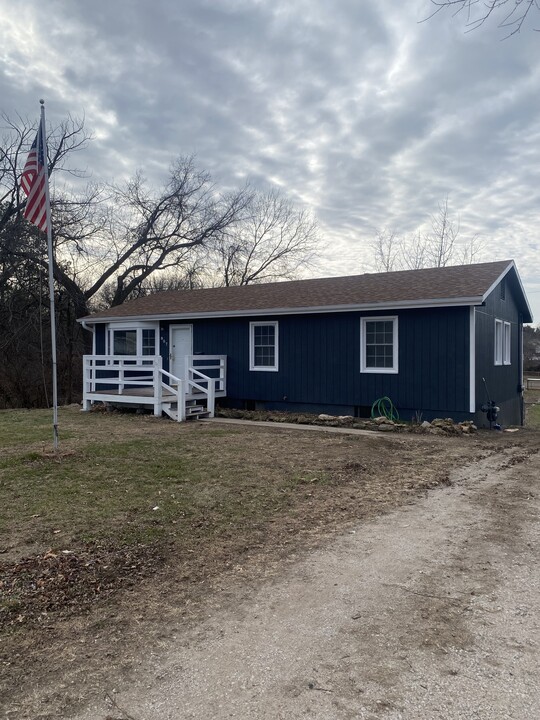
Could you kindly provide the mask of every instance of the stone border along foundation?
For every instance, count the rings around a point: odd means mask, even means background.
[[[222,408],[217,408],[216,417],[283,423],[293,423],[335,427],[348,427],[358,429],[387,432],[395,432],[440,435],[458,435],[471,434],[477,431],[476,425],[471,421],[455,422],[450,418],[437,418],[430,422],[408,423],[391,420],[381,416],[373,419],[364,419],[351,416],[336,416],[324,414],[314,415],[302,413],[263,411],[253,411]]]

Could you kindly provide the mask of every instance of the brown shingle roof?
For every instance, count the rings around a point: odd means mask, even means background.
[[[334,308],[357,306],[369,306],[410,303],[443,304],[444,300],[456,302],[460,299],[477,299],[482,297],[513,261],[500,261],[480,264],[350,276],[302,280],[236,287],[202,289],[198,290],[166,291],[129,301],[121,305],[94,314],[85,319],[91,320],[153,316],[177,316],[236,313],[308,308]]]

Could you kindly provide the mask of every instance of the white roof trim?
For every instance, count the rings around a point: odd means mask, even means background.
[[[525,303],[532,321],[533,317],[532,309],[531,308],[526,295],[525,290],[515,264],[512,260],[507,267],[488,289],[484,294],[482,300],[485,301],[488,296],[501,281],[509,272],[512,269],[514,269]]]
[[[184,320],[211,318],[242,317],[249,317],[275,315],[315,314],[339,312],[376,311],[384,310],[417,309],[436,307],[469,306],[482,304],[483,298],[479,296],[452,298],[390,302],[348,305],[314,306],[291,308],[279,308],[251,309],[228,311],[217,311],[193,313],[187,313],[179,310],[172,313],[161,313],[150,315],[141,315],[110,317],[104,316],[93,320],[90,316],[77,321],[92,324],[109,322],[112,323],[123,323],[133,321],[171,320],[180,318]]]

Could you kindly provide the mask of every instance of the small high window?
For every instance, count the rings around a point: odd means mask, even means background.
[[[387,317],[361,318],[361,372],[384,373],[398,373],[398,318],[394,316]]]
[[[271,371],[278,371],[278,322],[250,322],[250,370]]]

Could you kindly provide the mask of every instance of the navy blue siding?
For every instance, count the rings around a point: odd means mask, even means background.
[[[169,323],[160,323],[159,338],[159,351],[162,357],[163,363],[163,370],[169,371],[170,367],[169,358]]]
[[[522,380],[521,373],[521,317],[516,300],[516,288],[513,277],[507,277],[506,283],[505,299],[501,299],[501,288],[498,284],[487,298],[483,306],[476,308],[476,398],[477,410],[486,400],[486,392],[482,378],[485,378],[490,396],[501,409],[499,420],[501,424],[521,424],[521,405],[522,399],[520,388]],[[511,365],[495,365],[495,318],[511,323]]]
[[[461,417],[469,417],[469,308],[410,310],[385,314],[399,317],[399,374],[360,373],[360,313],[344,313],[193,320],[194,353],[227,355],[227,395],[230,404],[243,404],[247,401],[268,407],[352,413],[359,407],[369,406],[378,398],[388,395],[405,417],[419,411],[426,418],[444,414]],[[249,371],[249,320],[276,320],[279,324],[279,372]],[[168,365],[168,323],[161,323],[161,348],[164,358],[164,367]],[[174,323],[190,322],[179,318]]]
[[[95,354],[100,355],[106,354],[106,324],[97,324],[95,327]]]

